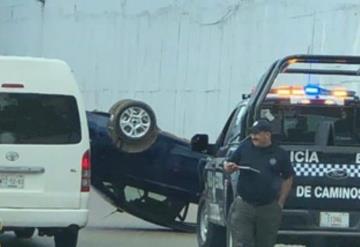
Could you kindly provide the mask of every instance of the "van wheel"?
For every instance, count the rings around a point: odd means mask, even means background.
[[[69,228],[65,228],[55,233],[54,237],[55,243],[55,247],[76,247],[77,245],[78,235],[79,229],[76,227],[67,227]]]
[[[110,136],[119,150],[131,153],[141,152],[147,149],[155,142],[158,135],[158,128],[157,128],[155,115],[151,107],[144,103],[139,101],[132,100],[126,99],[128,100],[122,100],[114,104],[109,111],[111,115],[108,127]]]
[[[17,238],[26,239],[28,239],[32,237],[35,231],[35,228],[25,228],[23,229],[19,229],[14,231],[15,234]]]
[[[197,217],[197,234],[198,246],[201,247],[225,247],[226,245],[226,231],[224,227],[220,226],[219,226],[208,221],[208,216],[209,218],[208,211],[206,205],[206,200],[204,196],[200,199],[199,203]]]

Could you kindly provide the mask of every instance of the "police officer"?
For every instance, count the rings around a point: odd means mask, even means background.
[[[287,152],[272,142],[271,124],[266,120],[261,119],[255,122],[250,130],[250,138],[241,143],[238,148],[224,165],[224,171],[231,173],[240,169],[237,190],[237,196],[230,209],[229,222],[234,247],[272,247],[276,244],[277,233],[281,220],[281,212],[292,185],[294,172]],[[254,169],[241,169],[245,167],[250,167]]]

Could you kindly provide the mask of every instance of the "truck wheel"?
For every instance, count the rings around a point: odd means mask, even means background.
[[[204,196],[199,201],[197,217],[197,234],[198,246],[201,247],[225,247],[226,245],[226,231],[224,227],[209,222],[208,217],[209,217],[208,212],[206,205],[206,200]]]
[[[55,243],[55,247],[75,247],[77,246],[78,234],[79,231],[78,227],[74,227],[76,226],[72,227],[65,228],[55,233],[54,238]]]
[[[23,229],[19,229],[14,231],[15,234],[17,238],[26,239],[30,239],[33,235],[35,231],[35,228],[25,228]]]
[[[109,112],[111,115],[108,127],[110,136],[117,147],[122,151],[132,153],[141,152],[147,149],[155,142],[158,135],[158,128],[157,128],[155,115],[151,107],[144,103],[139,101],[132,100],[126,99],[128,100],[122,100],[114,104],[111,108]]]

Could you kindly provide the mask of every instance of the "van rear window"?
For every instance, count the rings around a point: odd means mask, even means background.
[[[0,93],[0,144],[73,144],[81,142],[81,131],[79,115],[76,99],[72,96],[39,94],[13,93]]]

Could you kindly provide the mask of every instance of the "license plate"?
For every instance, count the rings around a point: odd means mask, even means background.
[[[321,212],[320,215],[320,226],[323,227],[343,228],[345,228],[349,227],[349,213],[331,212]]]
[[[24,175],[16,175],[10,174],[12,175],[0,175],[0,188],[13,189],[23,189],[24,187]]]

